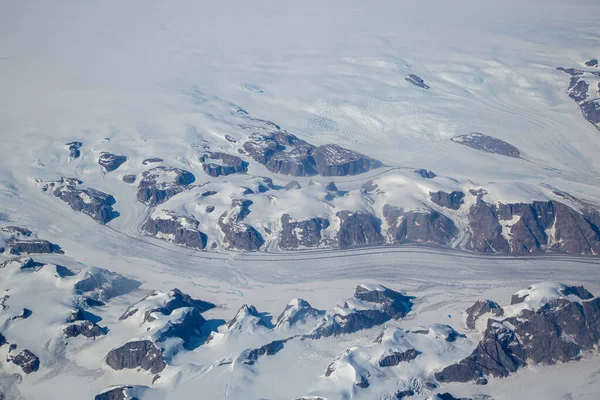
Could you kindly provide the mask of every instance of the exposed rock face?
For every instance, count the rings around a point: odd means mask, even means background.
[[[200,335],[202,327],[206,321],[202,316],[195,308],[191,308],[182,312],[181,316],[178,319],[169,321],[158,333],[157,342],[163,342],[169,338],[176,337],[183,340],[183,347],[189,350],[192,349],[191,342],[192,338]]]
[[[0,347],[6,344],[7,342],[5,337],[0,333]]]
[[[194,219],[176,213],[172,211],[164,210],[160,210],[148,217],[142,226],[142,231],[146,234],[161,239],[169,241],[175,244],[195,249],[203,249],[206,247],[208,238],[207,235],[199,230],[199,222]]]
[[[457,211],[464,202],[465,193],[458,191],[454,191],[449,193],[442,191],[435,192],[430,192],[429,194],[432,201],[439,206],[449,208]]]
[[[127,174],[129,175],[124,175],[122,178],[123,182],[130,184],[131,184],[135,183],[136,179],[136,175],[134,174]]]
[[[117,169],[124,163],[127,161],[127,157],[122,155],[118,155],[107,152],[101,152],[98,159],[98,164],[103,168],[106,173],[113,171]]]
[[[414,172],[418,174],[422,177],[428,179],[432,179],[438,176],[432,171],[429,171],[425,169],[419,169],[414,171]]]
[[[90,321],[77,321],[64,328],[63,333],[66,337],[76,337],[82,335],[88,338],[96,338],[94,337],[105,335],[107,331],[96,324]]]
[[[203,164],[203,170],[209,175],[215,177],[228,175],[238,173],[246,173],[248,168],[248,163],[241,160],[241,158],[230,154],[219,152],[212,152],[204,155],[199,159]]]
[[[504,314],[512,313],[507,317],[490,317],[482,340],[472,354],[458,363],[448,366],[434,376],[440,381],[447,382],[469,382],[485,376],[504,377],[530,363],[547,365],[579,359],[581,351],[594,349],[600,339],[600,298],[585,299],[578,296],[575,292],[581,292],[587,298],[586,292],[557,284],[538,284],[525,291],[518,292],[517,297],[528,304],[520,307],[520,302],[515,306],[504,307]]]
[[[155,291],[150,293],[137,303],[127,308],[125,312],[118,320],[125,320],[131,317],[135,314],[140,314],[144,315],[140,323],[155,321],[156,317],[152,314],[159,313],[165,315],[169,315],[175,310],[181,308],[192,308],[201,313],[215,307],[212,303],[201,300],[197,300],[192,298],[188,295],[176,288],[166,293]]]
[[[300,189],[301,187],[299,183],[299,182],[294,180],[294,181],[289,182],[284,188],[286,190]]]
[[[451,394],[447,392],[443,392],[445,393],[440,393],[436,394],[433,400],[473,400],[470,398],[465,398],[463,397],[459,398],[455,397]]]
[[[600,72],[594,71],[584,71],[571,68],[567,69],[560,67],[557,69],[571,75],[571,77],[567,92],[570,98],[578,104],[585,119],[600,130],[600,99],[599,95],[600,87],[597,92],[594,86],[590,91],[590,84],[587,82],[595,82],[600,75]],[[597,59],[587,61],[586,66],[591,67],[597,67]]]
[[[470,307],[465,311],[466,315],[466,326],[470,329],[475,329],[477,319],[483,315],[487,313],[491,313],[496,316],[503,316],[503,309],[496,303],[490,300],[479,300]]]
[[[356,175],[381,166],[380,162],[353,151],[331,144],[317,147],[306,142],[289,133],[281,131],[275,131],[267,134],[254,134],[243,146],[244,151],[256,161],[266,166],[271,172],[296,176],[312,176],[318,174],[324,176],[335,176]]]
[[[347,211],[341,211],[336,214],[340,221],[340,227],[336,237],[340,248],[345,248],[363,245],[378,245],[383,243],[384,239],[381,233],[381,221],[374,216],[366,212],[360,211],[353,212]]]
[[[244,304],[238,311],[235,317],[227,323],[227,329],[232,330],[236,329],[239,330],[243,330],[244,326],[249,322],[253,325],[262,327],[267,328],[266,322],[264,322],[256,308],[252,305]]]
[[[600,254],[600,231],[594,214],[582,214],[564,204],[552,200],[547,202],[535,201],[531,204],[522,203],[491,205],[478,198],[477,202],[469,211],[469,223],[472,234],[471,247],[477,251],[486,252],[503,252],[524,253],[541,251],[549,249],[578,254]],[[508,221],[507,229],[510,234],[508,241],[503,234],[502,221]]]
[[[262,356],[269,356],[274,355],[278,353],[283,349],[285,344],[289,339],[283,340],[276,340],[258,348],[248,351],[245,355],[243,362],[248,365],[252,365]]]
[[[142,283],[129,279],[120,274],[98,268],[90,267],[80,273],[83,277],[74,285],[75,293],[84,294],[93,299],[105,302],[114,297],[129,293],[137,289]]]
[[[320,319],[325,313],[325,311],[314,309],[307,301],[297,298],[291,300],[286,306],[283,312],[279,316],[276,321],[276,327],[280,328],[284,327],[289,328],[293,327],[298,324],[305,323],[308,321]]]
[[[12,237],[22,238],[27,237],[31,237],[33,233],[31,230],[24,228],[16,226],[8,226],[0,228],[1,233],[2,232],[8,234]]]
[[[149,371],[154,374],[161,372],[167,365],[162,356],[162,352],[152,341],[146,340],[128,342],[123,346],[111,350],[107,355],[105,361],[112,369],[116,370],[140,368]]]
[[[305,220],[294,220],[287,214],[283,214],[281,218],[282,228],[279,241],[279,245],[283,250],[296,249],[302,247],[314,247],[319,246],[322,242],[322,238],[321,231],[328,228],[330,224],[327,219],[315,217]]]
[[[73,210],[81,212],[88,215],[101,224],[105,224],[120,215],[112,209],[116,202],[115,198],[111,195],[95,189],[78,187],[81,182],[65,179],[63,179],[62,184],[53,191],[54,196],[66,202]]]
[[[343,305],[336,307],[330,311],[326,317],[313,332],[310,337],[317,338],[355,332],[359,330],[366,329],[379,325],[392,319],[398,319],[404,317],[412,308],[412,298],[379,285],[359,285],[356,289],[354,297],[343,303]]]
[[[29,350],[25,349],[16,355],[7,357],[9,361],[20,367],[25,374],[29,374],[38,370],[40,365],[40,361],[38,357]]]
[[[11,253],[16,255],[25,254],[34,254],[55,253],[62,254],[64,253],[59,246],[50,242],[46,240],[34,239],[22,239],[12,238],[6,241],[6,243],[9,247]]]
[[[404,243],[408,242],[419,243],[433,243],[443,245],[448,245],[457,234],[458,230],[451,219],[440,213],[434,210],[420,211],[410,211],[406,212],[401,208],[385,205],[383,209],[383,214],[388,224],[388,235],[393,243]]]
[[[139,201],[152,207],[161,204],[177,194],[189,189],[190,185],[195,181],[195,177],[191,172],[176,168],[159,166],[143,172],[142,177],[139,183],[137,197]]]
[[[398,352],[396,351],[386,355],[379,360],[379,367],[390,367],[395,366],[403,362],[408,362],[416,358],[420,353],[420,352],[414,349],[409,349],[403,352]]]
[[[95,396],[94,400],[140,400],[141,397],[149,388],[145,386],[135,385],[137,386],[122,386],[110,388]]]
[[[418,76],[414,74],[410,74],[404,79],[408,82],[416,86],[424,89],[428,90],[431,88],[426,84],[425,84],[423,79]]]
[[[219,226],[224,235],[224,243],[227,248],[235,250],[250,251],[257,251],[265,242],[262,236],[255,228],[248,224],[241,222],[250,212],[249,206],[253,203],[249,200],[234,200],[232,204],[232,209],[228,212],[224,212],[219,219]]]
[[[75,159],[80,157],[80,149],[84,143],[75,141],[73,142],[66,143],[70,152],[70,157]]]
[[[480,150],[489,153],[499,154],[510,157],[520,157],[520,153],[518,149],[512,145],[506,142],[491,136],[480,133],[471,133],[464,135],[457,136],[450,139],[454,142],[462,144],[477,150]]]

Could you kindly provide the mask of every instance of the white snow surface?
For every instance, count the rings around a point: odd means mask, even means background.
[[[339,223],[334,214],[340,210],[369,211],[381,218],[385,203],[411,210],[432,207],[428,192],[460,190],[468,194],[459,211],[439,210],[464,222],[464,211],[476,200],[467,190],[485,188],[490,203],[558,199],[554,187],[599,206],[600,131],[582,118],[579,107],[566,93],[570,77],[555,66],[585,68],[582,63],[600,56],[599,3],[595,1],[407,1],[309,0],[295,4],[269,1],[202,2],[187,0],[149,3],[142,0],[86,2],[24,0],[4,4],[0,16],[0,224],[21,226],[62,247],[66,254],[32,255],[43,267],[23,271],[13,262],[0,270],[0,332],[20,351],[27,348],[40,358],[40,371],[27,375],[7,360],[8,345],[0,347],[0,387],[7,399],[46,399],[50,393],[65,399],[88,399],[115,385],[132,385],[127,395],[148,399],[210,398],[215,399],[285,399],[318,396],[334,399],[374,399],[414,386],[436,370],[469,354],[480,339],[480,331],[466,331],[461,319],[462,311],[483,296],[504,305],[514,292],[528,295],[527,302],[504,309],[515,313],[561,296],[560,285],[539,282],[562,282],[600,293],[600,260],[565,255],[487,256],[426,247],[390,246],[346,250],[314,249],[283,253],[275,246],[283,212],[298,220],[316,216],[330,219],[332,231]],[[293,177],[272,174],[263,166],[251,161],[248,174],[212,178],[204,173],[198,156],[209,150],[236,154],[251,133],[270,127],[256,119],[271,121],[313,145],[336,144],[384,162],[385,167],[350,177]],[[260,357],[254,365],[243,364],[240,354],[297,332],[256,324],[280,313],[291,298],[302,297],[316,308],[331,310],[363,283],[380,284],[415,297],[413,310],[403,319],[357,333],[319,340],[290,339],[278,354]],[[204,313],[215,338],[190,351],[168,343],[169,364],[156,382],[145,371],[111,369],[102,361],[110,350],[136,338],[155,339],[160,330],[183,316],[184,308],[144,326],[117,318],[151,289],[165,293],[174,287],[218,306]],[[460,396],[490,395],[495,399],[597,399],[600,392],[600,354],[587,352],[580,361],[548,367],[530,366],[505,379],[490,379],[489,385],[444,384],[438,390]],[[78,299],[72,286],[87,273],[98,273],[102,268],[142,282],[140,290],[109,299],[105,306],[92,309],[109,333],[94,340],[64,337],[62,331]],[[247,187],[255,190],[266,176],[281,186],[296,179],[303,189],[250,194],[253,205],[245,221],[265,233],[265,250],[252,255],[223,250],[217,221]],[[120,178],[148,170],[141,160],[153,157],[165,159],[163,165],[190,170],[196,177],[193,187],[151,210],[136,200],[137,184],[127,185]],[[86,186],[114,195],[119,216],[104,227],[39,188],[63,177],[77,177]],[[149,212],[167,217],[169,210],[194,219],[218,248],[202,253],[143,236],[139,228]],[[481,152],[453,142],[449,138],[471,132],[483,132],[518,147],[522,160]],[[414,362],[382,372],[372,363],[381,352],[410,346],[426,349]],[[128,161],[114,171],[104,174],[96,159],[103,150],[128,156]],[[240,315],[232,330],[223,329],[242,304],[256,305],[262,316]],[[467,336],[449,344],[440,338],[446,324]],[[329,180],[348,194],[323,202]],[[358,373],[370,372],[373,384],[365,390],[353,386]],[[432,90],[419,89],[403,79],[410,73],[419,75]],[[83,141],[80,158],[70,158],[65,142]],[[433,170],[439,177],[426,180],[413,172],[417,167]],[[360,190],[369,179],[378,187],[370,196]],[[78,273],[72,277],[59,277],[57,264]],[[328,379],[323,374],[335,359],[340,368]],[[33,312],[28,319],[16,318],[26,308]],[[419,327],[430,327],[428,335],[413,333]],[[593,98],[597,80],[588,79]],[[364,306],[353,301],[344,312]],[[372,342],[384,330],[382,345]],[[219,193],[202,197],[208,189]],[[10,257],[0,253],[0,264]]]

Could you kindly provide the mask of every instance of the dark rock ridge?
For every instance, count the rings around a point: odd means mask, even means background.
[[[159,163],[163,162],[163,159],[155,157],[151,157],[153,158],[144,159],[142,162],[143,165],[146,165],[154,163]]]
[[[201,329],[206,321],[198,311],[194,308],[189,309],[184,311],[182,317],[174,321],[168,321],[166,325],[159,331],[157,342],[162,342],[170,338],[176,337],[182,339],[184,348],[190,350],[194,348],[191,345],[191,339],[201,335]]]
[[[116,203],[115,198],[110,194],[91,188],[83,188],[79,186],[82,182],[64,177],[60,184],[53,192],[54,196],[65,202],[74,210],[88,215],[101,224],[105,224],[118,216],[118,212],[114,211],[113,207]]]
[[[520,158],[520,151],[514,146],[497,138],[480,133],[475,132],[464,135],[462,135],[451,138],[451,141],[462,144],[474,149],[484,151],[484,152],[498,154],[506,156]]]
[[[244,304],[238,311],[235,317],[227,322],[226,326],[227,330],[232,330],[237,328],[241,328],[245,321],[245,320],[250,319],[254,322],[255,325],[264,327],[269,328],[256,308],[252,305]]]
[[[598,67],[599,64],[598,59],[592,59],[584,63],[588,67]]]
[[[253,203],[249,200],[234,200],[232,203],[232,209],[223,213],[219,219],[219,226],[224,236],[224,243],[227,248],[235,250],[250,251],[257,251],[265,242],[261,234],[255,228],[248,224],[242,222],[250,212],[249,206]]]
[[[44,254],[53,253],[64,254],[64,253],[59,246],[50,242],[46,240],[34,239],[22,239],[12,238],[5,241],[10,249],[10,253],[15,255],[28,254]]]
[[[90,321],[76,321],[63,329],[63,334],[67,337],[76,337],[82,335],[88,338],[93,338],[105,335],[107,332],[106,328],[101,327],[95,323]]]
[[[199,314],[215,307],[212,303],[201,300],[196,300],[176,288],[166,293],[166,301],[162,302],[159,306],[143,310],[144,313],[143,322],[153,322],[156,318],[151,314],[156,313],[160,313],[164,315],[169,315],[175,310],[181,308],[194,308]],[[118,320],[125,320],[140,311],[146,301],[153,301],[154,297],[163,295],[164,293],[157,291],[152,291],[137,303],[127,308],[125,312]]]
[[[331,144],[320,146],[314,146],[284,131],[274,131],[269,133],[253,134],[243,146],[245,153],[261,164],[265,165],[271,172],[288,175],[299,176],[312,176],[316,175],[329,176],[337,176],[356,175],[382,166],[382,163],[356,152]]]
[[[199,221],[176,213],[168,210],[162,210],[148,217],[141,227],[142,231],[147,235],[172,242],[172,243],[194,249],[205,249],[208,239],[207,235],[199,230]]]
[[[414,172],[418,174],[422,177],[428,179],[432,179],[438,176],[432,171],[429,171],[425,169],[419,169],[414,171]]]
[[[195,177],[191,172],[176,168],[160,166],[143,172],[142,177],[138,185],[137,199],[141,202],[152,207],[163,203],[177,194],[189,189],[191,184],[195,181]]]
[[[347,248],[355,246],[368,245],[378,245],[383,244],[384,239],[381,233],[381,221],[371,214],[363,211],[341,211],[335,214],[340,220],[340,227],[337,234],[337,240],[339,248]]]
[[[203,170],[209,175],[214,177],[225,176],[237,173],[246,173],[248,168],[248,163],[244,161],[239,157],[229,154],[221,152],[212,152],[204,155],[199,159],[203,165]]]
[[[103,168],[106,173],[113,171],[117,169],[124,163],[127,161],[127,157],[122,155],[117,155],[112,153],[106,152],[101,152],[98,159],[98,164]]]
[[[75,141],[73,142],[66,143],[70,152],[70,157],[75,159],[80,157],[80,149],[84,143]]]
[[[285,344],[289,339],[282,340],[276,340],[258,348],[248,351],[244,356],[243,363],[248,365],[252,365],[262,356],[271,356],[276,354],[283,350]]]
[[[593,78],[594,80],[600,77],[600,72],[596,71],[583,71],[572,68],[566,69],[559,66],[557,69],[570,75],[571,77],[567,92],[570,98],[578,104],[584,118],[598,129],[600,130],[600,97],[590,98],[590,86],[586,79],[587,78]],[[585,66],[592,67],[597,67],[597,60],[594,59],[587,62]],[[598,87],[599,92],[600,94],[600,87]]]
[[[454,191],[449,193],[442,191],[435,192],[429,192],[430,197],[432,201],[439,206],[449,208],[457,211],[464,202],[465,193],[459,191]]]
[[[569,298],[564,297],[552,298],[533,310],[526,307],[516,315],[504,318],[490,317],[482,340],[469,356],[458,363],[449,366],[434,375],[440,382],[469,382],[484,377],[505,377],[522,367],[531,364],[551,365],[560,362],[566,362],[580,359],[582,351],[596,349],[600,336],[600,298],[585,299],[576,295],[577,289],[571,290],[566,287],[561,290],[569,293]]]
[[[430,87],[426,84],[425,84],[423,79],[418,76],[414,74],[410,74],[404,79],[408,82],[414,85],[415,86],[428,90],[430,90]]]
[[[22,238],[25,237],[31,237],[33,233],[31,230],[24,228],[16,226],[8,226],[0,228],[1,233],[2,232],[8,234],[12,237]]]
[[[25,374],[29,374],[38,370],[40,365],[40,361],[38,357],[29,350],[25,349],[16,355],[12,356],[9,356],[7,361],[9,361],[20,367]]]
[[[591,210],[581,213],[562,203],[553,200],[547,201],[535,201],[531,204],[521,203],[492,205],[485,202],[480,196],[469,211],[469,224],[472,236],[469,248],[481,252],[501,252],[524,253],[552,250],[578,254],[595,255],[600,254],[600,228],[597,224],[597,211]],[[510,234],[508,240],[502,233],[503,229],[502,225],[503,221],[511,221],[507,228]]]
[[[379,285],[368,286],[366,285],[358,285],[353,298],[347,301],[341,306],[332,310],[317,327],[309,337],[314,338],[325,337],[355,332],[359,330],[366,329],[382,324],[392,319],[397,319],[402,318],[412,309],[412,297],[406,296],[400,293]],[[357,302],[361,305],[358,309],[355,306]]]
[[[83,278],[74,285],[74,289],[77,294],[85,294],[94,300],[105,302],[114,297],[129,293],[139,288],[141,282],[127,278],[120,274],[97,268],[88,268],[83,274]]]
[[[408,362],[413,360],[421,353],[414,349],[409,349],[403,352],[394,351],[382,357],[379,361],[379,367],[389,367],[396,366],[402,362]]]
[[[490,300],[479,300],[475,303],[465,311],[466,315],[466,326],[470,329],[475,329],[477,319],[483,315],[487,313],[491,313],[496,316],[502,316],[504,312],[502,308],[496,303]]]
[[[283,214],[281,218],[282,228],[280,233],[279,244],[280,248],[288,250],[292,249],[296,249],[300,247],[318,247],[322,242],[322,238],[321,231],[328,228],[331,225],[327,219],[316,217],[304,220],[294,220],[287,214]]]
[[[105,359],[106,364],[115,370],[130,369],[140,368],[144,370],[149,371],[154,374],[161,372],[165,368],[167,364],[163,358],[161,350],[151,340],[142,340],[140,341],[131,341],[120,347],[112,350],[108,353]]]
[[[410,211],[406,212],[401,208],[385,205],[383,209],[383,215],[388,224],[388,236],[393,243],[432,243],[442,245],[449,245],[453,239],[458,234],[458,230],[452,220],[444,215],[432,209],[421,211]]]
[[[321,318],[325,313],[324,311],[313,308],[306,300],[300,299],[292,299],[286,306],[282,313],[278,317],[276,321],[276,327],[292,327],[299,323],[303,323],[308,320]]]

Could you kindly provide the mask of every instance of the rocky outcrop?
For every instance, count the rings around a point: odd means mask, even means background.
[[[135,183],[136,179],[137,179],[135,174],[127,174],[129,175],[124,175],[122,178],[123,182],[130,184],[131,184]]]
[[[287,214],[283,214],[281,218],[282,228],[279,239],[279,246],[283,249],[287,250],[296,249],[303,247],[316,247],[322,244],[322,238],[321,231],[328,228],[330,224],[327,219],[316,217],[304,220],[294,220]]]
[[[598,59],[592,59],[586,62],[585,61],[585,66],[588,67],[598,67],[599,64]]]
[[[111,387],[106,389],[99,394],[94,397],[94,400],[141,400],[144,393],[150,389],[148,387],[139,385],[131,386],[128,385],[126,386]]]
[[[341,211],[335,214],[340,220],[340,226],[337,235],[338,246],[343,249],[355,246],[368,245],[378,245],[383,243],[384,239],[381,233],[381,221],[373,215],[366,212],[360,211],[350,212],[352,211]]]
[[[40,361],[38,357],[29,350],[25,349],[16,355],[10,355],[7,360],[7,361],[11,362],[20,367],[25,374],[29,374],[38,370],[40,365]]]
[[[194,249],[205,249],[208,239],[207,235],[199,230],[199,222],[194,219],[176,213],[168,210],[160,210],[155,212],[145,220],[141,228],[146,235],[169,241],[175,244]]]
[[[153,158],[148,158],[143,160],[142,163],[144,165],[146,165],[155,163],[159,163],[163,162],[163,159],[156,157],[151,157]]]
[[[314,146],[284,131],[274,131],[267,134],[253,134],[250,139],[243,146],[244,151],[256,161],[266,166],[271,172],[296,176],[313,176],[318,174],[324,176],[335,176],[356,175],[383,166],[380,162],[358,153],[333,144],[318,146]]]
[[[502,316],[504,312],[502,308],[496,303],[490,300],[479,300],[470,307],[465,311],[466,317],[466,326],[470,329],[475,329],[477,319],[483,315],[487,313],[491,313],[496,316]]]
[[[430,90],[430,87],[426,84],[425,84],[423,79],[418,76],[414,74],[410,74],[404,79],[408,82],[414,85],[415,86],[428,90]]]
[[[17,255],[26,254],[44,254],[55,253],[62,254],[64,253],[59,246],[50,242],[46,240],[34,239],[24,239],[12,238],[5,241],[8,246],[11,254]]]
[[[127,161],[127,157],[122,155],[117,155],[112,153],[106,152],[101,152],[98,158],[98,163],[103,169],[105,173],[111,172],[119,168],[121,165]]]
[[[276,321],[276,328],[292,328],[298,324],[304,324],[317,321],[323,317],[326,311],[324,311],[313,308],[308,302],[302,299],[297,298],[291,300],[286,306],[282,313],[278,317]]]
[[[142,284],[138,281],[127,278],[120,274],[102,269],[93,267],[88,267],[78,274],[82,278],[74,285],[74,289],[77,294],[84,294],[91,299],[103,302],[109,301],[111,298],[132,292],[138,288]]]
[[[283,350],[285,343],[290,339],[285,339],[283,340],[276,340],[258,348],[254,349],[248,351],[243,354],[243,363],[248,365],[252,365],[262,356],[271,356],[276,354]]]
[[[165,325],[165,326],[158,330],[156,337],[156,342],[163,342],[170,338],[180,338],[183,342],[183,347],[189,350],[193,349],[192,342],[191,344],[192,338],[200,336],[202,327],[206,321],[198,311],[194,308],[190,308],[182,311],[178,318],[169,320]]]
[[[141,316],[136,323],[140,324],[153,321],[157,318],[152,314],[159,313],[165,315],[170,315],[174,310],[182,308],[194,308],[199,314],[215,307],[215,305],[209,302],[195,299],[176,288],[168,292],[153,291],[147,295],[137,303],[127,308],[124,314],[120,316],[119,321],[126,320],[135,315]]]
[[[144,370],[149,371],[154,374],[161,372],[167,365],[162,356],[162,352],[151,340],[142,340],[138,341],[131,341],[120,347],[112,350],[108,353],[105,359],[106,364],[115,370],[130,369],[140,368]]]
[[[0,347],[5,345],[7,342],[5,337],[0,333]]]
[[[141,202],[152,207],[163,203],[177,194],[189,189],[191,184],[195,181],[195,176],[190,172],[177,168],[159,166],[143,172],[142,177],[138,185],[137,199]]]
[[[70,153],[70,157],[74,159],[79,158],[81,153],[80,152],[80,148],[81,148],[83,144],[84,143],[76,141],[72,142],[66,143],[66,147],[67,146]]]
[[[366,329],[382,324],[392,319],[398,319],[404,317],[412,308],[412,298],[399,293],[380,285],[358,285],[354,297],[348,300],[341,305],[332,309],[309,337],[316,338],[325,337],[355,332],[359,330]]]
[[[403,362],[408,362],[415,359],[421,353],[414,349],[409,349],[403,352],[393,351],[387,354],[380,359],[378,363],[380,367],[389,367],[396,366]]]
[[[426,179],[432,179],[438,176],[436,175],[433,171],[429,171],[425,169],[419,169],[414,171],[417,174]]]
[[[224,244],[228,249],[246,251],[257,251],[265,242],[261,234],[255,228],[248,224],[242,222],[250,212],[249,206],[253,203],[249,200],[234,200],[232,203],[232,209],[223,213],[219,219],[219,226],[224,236]]]
[[[555,250],[569,253],[594,255],[600,253],[600,228],[596,223],[595,214],[583,214],[564,204],[553,200],[549,201],[535,201],[531,204],[521,203],[491,205],[484,202],[480,196],[469,211],[469,224],[472,234],[470,246],[474,250],[482,252],[502,252],[527,253],[548,250]]]
[[[449,193],[442,191],[438,191],[436,192],[429,192],[430,198],[432,202],[440,206],[455,210],[458,210],[464,202],[465,193],[458,191],[454,191]]]
[[[76,337],[82,335],[88,338],[94,338],[105,335],[107,332],[107,330],[90,321],[77,321],[69,325],[63,329],[63,334],[68,338],[72,337]]]
[[[244,161],[239,157],[230,154],[219,152],[213,152],[203,155],[200,159],[204,171],[209,175],[214,177],[225,176],[237,173],[246,173],[248,168],[248,163]]]
[[[546,283],[532,286],[526,291],[517,292],[518,299],[523,299],[515,305],[504,307],[504,317],[489,317],[482,341],[469,356],[458,363],[449,366],[434,375],[441,382],[466,382],[489,376],[496,377],[505,377],[528,364],[552,365],[558,362],[566,362],[579,359],[582,351],[595,349],[600,337],[600,298],[585,299],[575,294],[579,292],[588,297],[586,292],[563,285]]]
[[[557,70],[564,72],[571,75],[570,82],[566,92],[570,98],[578,104],[584,118],[598,129],[600,130],[600,97],[597,96],[600,94],[600,88],[594,86],[590,91],[590,83],[596,86],[597,79],[600,75],[600,72],[594,71],[584,71],[572,68],[566,69],[558,66]],[[597,59],[588,60],[589,66],[597,67]]]
[[[498,154],[510,157],[520,158],[520,151],[514,146],[506,142],[491,136],[480,133],[471,133],[464,135],[457,136],[450,139],[454,142],[462,144],[474,149],[490,153]]]
[[[120,215],[112,209],[116,202],[115,198],[110,194],[91,188],[84,188],[80,187],[80,181],[67,179],[63,179],[60,184],[53,192],[54,196],[65,202],[74,210],[88,215],[101,224],[105,224]]]
[[[418,211],[405,211],[401,208],[385,205],[383,209],[383,215],[388,224],[388,236],[393,243],[432,243],[442,245],[448,245],[457,234],[458,230],[451,219],[440,213],[434,210]]]

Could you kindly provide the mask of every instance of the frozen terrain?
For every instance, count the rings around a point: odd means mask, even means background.
[[[0,17],[0,293],[0,399],[176,399],[185,398],[238,399],[597,399],[600,392],[600,233],[600,36],[597,23],[600,7],[595,1],[455,2],[433,0],[417,5],[407,1],[251,2],[78,2],[56,1],[16,1],[3,7]]]

